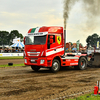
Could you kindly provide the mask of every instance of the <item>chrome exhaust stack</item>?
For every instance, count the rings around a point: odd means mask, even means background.
[[[64,55],[65,57],[66,47],[66,18],[64,18]]]

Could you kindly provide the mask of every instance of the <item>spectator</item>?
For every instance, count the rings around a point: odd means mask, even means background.
[[[1,49],[1,53],[5,52],[3,51],[5,50]]]
[[[5,49],[0,49],[0,53],[12,53],[10,52],[14,53],[18,53],[19,52],[20,53],[24,51],[24,49],[22,48],[18,49],[12,48],[3,48]]]
[[[18,49],[16,49],[16,52],[18,52]]]

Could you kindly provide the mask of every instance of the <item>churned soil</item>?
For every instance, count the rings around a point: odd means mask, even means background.
[[[100,68],[88,68],[85,70],[75,70],[72,68],[67,68],[60,71],[56,73],[52,73],[48,70],[50,69],[42,68],[41,68],[39,72],[35,72],[28,66],[26,67],[14,67],[4,68],[0,68],[0,100],[65,100],[68,98],[76,97],[90,92],[93,92],[94,87],[96,84],[97,80],[100,80]]]

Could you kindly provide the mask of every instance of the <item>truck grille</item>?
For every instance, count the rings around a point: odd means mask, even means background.
[[[27,52],[28,56],[39,56],[40,52]]]

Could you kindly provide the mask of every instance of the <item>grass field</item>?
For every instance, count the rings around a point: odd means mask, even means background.
[[[13,56],[11,57],[0,57],[0,60],[4,60],[11,59],[24,59],[23,56]],[[0,65],[0,67],[10,67],[21,66],[25,66],[23,62],[22,64],[14,64],[10,66],[11,65]]]
[[[95,95],[92,93],[88,94],[72,99],[65,99],[68,100],[100,100],[100,95]]]
[[[9,57],[0,57],[0,60],[9,59],[24,59],[23,56],[13,56]]]

